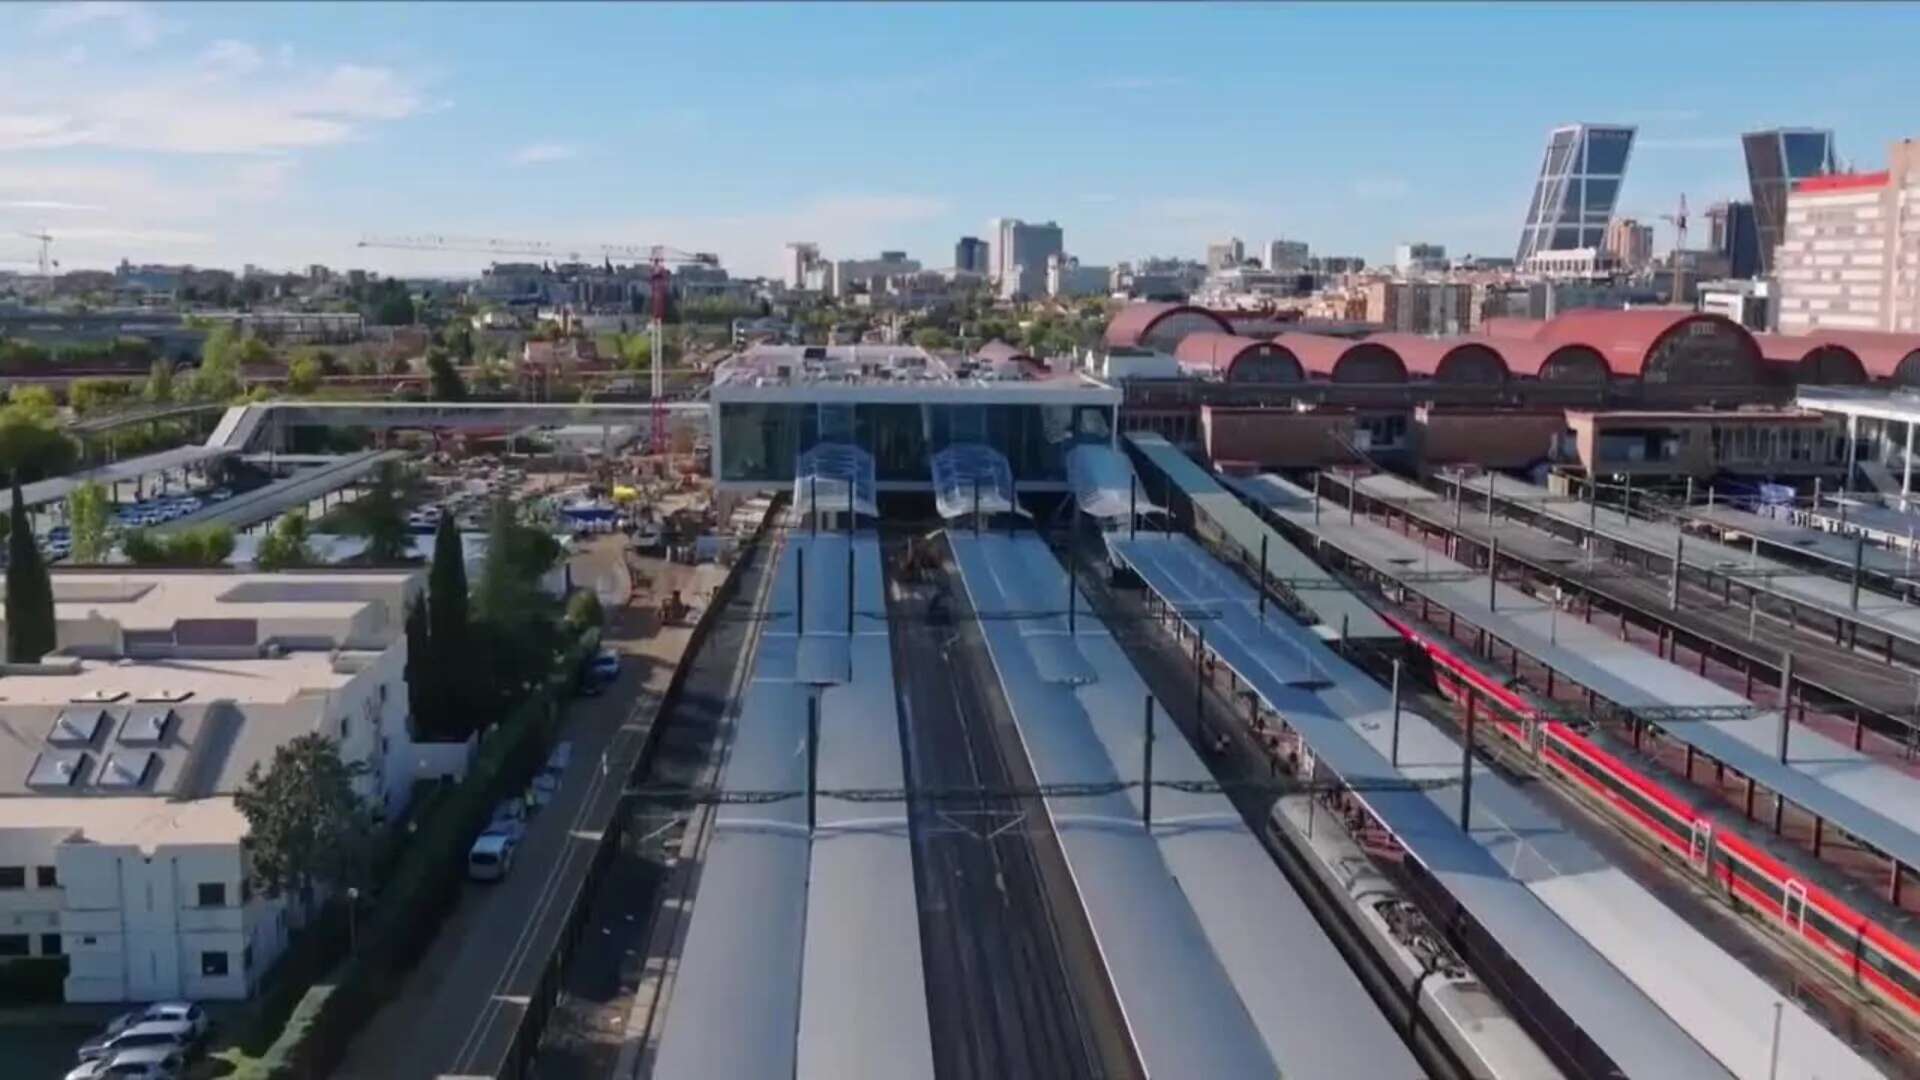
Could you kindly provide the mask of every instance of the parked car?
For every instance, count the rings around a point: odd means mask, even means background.
[[[99,1080],[180,1080],[186,1073],[185,1053],[181,1050],[162,1046],[152,1046],[126,1050],[114,1055],[93,1076]]]
[[[526,819],[526,805],[521,799],[511,798],[502,801],[496,806],[488,825],[483,831],[483,835],[498,835],[505,836],[516,842],[524,838]]]
[[[143,1019],[149,1021],[184,1021],[192,1026],[192,1038],[196,1041],[206,1036],[210,1026],[210,1018],[204,1009],[197,1004],[185,1001],[165,1001],[152,1004],[143,1011]]]
[[[191,1022],[182,1020],[143,1020],[117,1034],[97,1036],[82,1044],[78,1051],[78,1060],[83,1063],[101,1059],[109,1059],[124,1050],[146,1047],[164,1047],[183,1050],[195,1040],[194,1027]]]
[[[510,870],[516,845],[512,838],[496,833],[484,833],[476,839],[469,852],[467,871],[469,878],[478,881],[491,881],[503,879]]]

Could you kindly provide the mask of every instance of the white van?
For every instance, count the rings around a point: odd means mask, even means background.
[[[516,844],[512,837],[499,833],[488,832],[477,838],[469,852],[467,871],[469,878],[478,881],[491,881],[503,879],[510,869]]]

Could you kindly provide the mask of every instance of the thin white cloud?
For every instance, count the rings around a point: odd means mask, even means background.
[[[98,205],[79,203],[50,199],[21,199],[17,200],[0,200],[0,209],[56,211],[65,212],[96,212],[106,209]]]
[[[288,74],[268,71],[246,52],[250,45],[210,49],[219,66],[178,67],[145,76],[104,80],[86,69],[46,81],[22,79],[0,90],[10,109],[0,115],[0,151],[78,146],[194,154],[259,154],[340,143],[356,136],[367,124],[412,116],[423,107],[419,89],[392,69],[350,64]],[[210,92],[205,80],[211,75],[223,79],[218,93]]]
[[[551,163],[575,159],[579,156],[579,148],[571,144],[548,142],[530,144],[520,148],[510,155],[510,163],[522,166]]]
[[[222,75],[235,75],[251,73],[262,67],[266,61],[265,55],[256,47],[246,42],[231,38],[216,40],[200,54],[199,64],[213,74]]]
[[[43,11],[37,23],[37,30],[44,35],[58,35],[103,26],[116,29],[128,44],[137,48],[145,48],[155,43],[165,28],[165,24],[153,8],[147,4],[120,0],[95,0],[91,2],[62,3],[53,5]]]

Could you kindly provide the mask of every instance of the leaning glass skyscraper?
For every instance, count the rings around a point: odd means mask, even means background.
[[[1601,247],[1616,203],[1635,133],[1635,127],[1619,125],[1577,124],[1556,128],[1550,135],[1515,259],[1520,264],[1539,252]]]
[[[1777,246],[1783,237],[1787,208],[1787,197],[1794,182],[1836,171],[1833,133],[1829,130],[1799,128],[1795,129],[1774,129],[1744,134],[1742,141],[1751,188],[1758,242],[1758,269],[1761,276],[1771,275]]]

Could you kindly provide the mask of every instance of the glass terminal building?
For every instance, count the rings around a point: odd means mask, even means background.
[[[1774,129],[1743,134],[1742,142],[1750,183],[1758,241],[1758,276],[1767,276],[1773,272],[1775,253],[1784,233],[1788,195],[1794,183],[1804,179],[1837,172],[1833,133],[1829,130],[1800,128],[1796,129]]]
[[[1068,451],[1085,442],[1113,444],[1121,390],[1084,374],[1052,372],[1024,360],[997,364],[943,360],[911,345],[807,346],[760,345],[729,358],[716,371],[709,398],[716,487],[736,491],[790,489],[804,454],[823,443],[857,446],[871,455],[879,492],[932,492],[934,455],[955,445],[984,446],[1003,454],[1021,490],[1066,491]]]
[[[1618,198],[1636,130],[1633,126],[1577,124],[1556,128],[1550,135],[1517,251],[1516,264],[1523,266],[1530,257],[1542,252],[1601,248]]]

